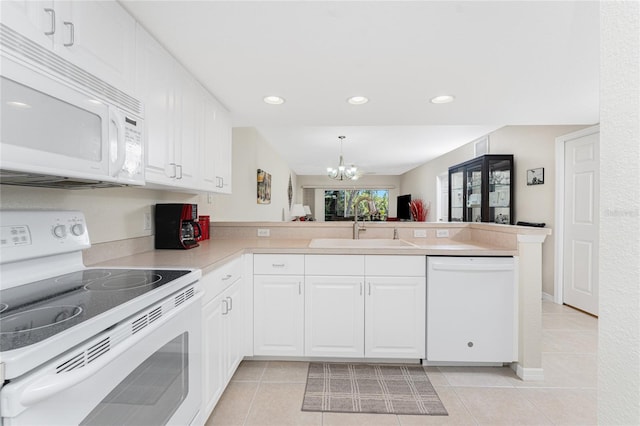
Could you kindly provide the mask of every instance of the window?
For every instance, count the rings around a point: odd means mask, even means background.
[[[329,221],[354,220],[356,209],[357,208],[358,219],[362,220],[381,221],[386,221],[388,216],[389,196],[389,190],[370,190],[356,189],[354,190],[325,190],[324,201],[325,199],[325,221]]]

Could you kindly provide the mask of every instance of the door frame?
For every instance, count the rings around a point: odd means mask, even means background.
[[[564,256],[564,231],[565,227],[564,220],[565,207],[564,203],[565,189],[565,181],[564,177],[565,169],[565,145],[568,141],[593,134],[599,133],[600,128],[598,124],[581,130],[557,137],[555,144],[556,174],[555,197],[555,226],[556,230],[555,235],[554,290],[553,301],[558,304],[563,304],[563,291],[564,287],[563,278]]]

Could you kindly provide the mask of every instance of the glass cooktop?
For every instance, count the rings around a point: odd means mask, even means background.
[[[0,291],[0,352],[16,349],[39,342],[164,285],[191,272],[187,270],[96,269],[88,269],[50,278]]]

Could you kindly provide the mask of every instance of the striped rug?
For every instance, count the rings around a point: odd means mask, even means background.
[[[304,411],[399,414],[418,415],[448,415],[446,410],[424,371],[423,367],[416,365],[356,364],[348,363],[310,363],[302,409]]]

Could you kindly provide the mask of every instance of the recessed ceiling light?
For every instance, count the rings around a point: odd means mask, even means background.
[[[265,103],[273,105],[279,105],[284,103],[285,101],[285,99],[281,97],[277,96],[267,96],[263,99]]]
[[[353,105],[360,105],[365,104],[370,100],[366,97],[362,96],[354,96],[347,99],[347,102]]]
[[[7,104],[8,105],[15,108],[20,109],[26,109],[31,108],[31,105],[18,101],[8,101]]]
[[[450,103],[451,102],[455,99],[455,97],[451,95],[440,95],[442,96],[437,96],[431,99],[431,103],[438,104]]]

